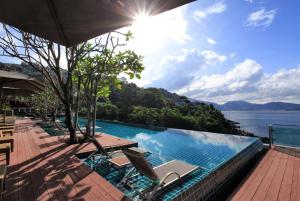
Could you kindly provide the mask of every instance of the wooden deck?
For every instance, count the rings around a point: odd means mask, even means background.
[[[3,197],[5,201],[15,201],[54,200],[62,201],[71,200],[82,201],[87,200],[92,201],[96,200],[111,201],[127,200],[124,194],[96,173],[88,168],[74,155],[85,150],[94,150],[91,144],[76,145],[68,146],[64,143],[59,141],[57,137],[50,136],[42,130],[39,126],[35,126],[31,120],[17,120],[16,131],[14,135],[15,141],[15,149],[11,156],[11,162],[8,171],[6,183],[6,188]],[[109,135],[104,135],[101,142],[105,147],[117,142],[126,146],[131,146],[132,142],[115,138],[110,138]]]
[[[138,144],[139,143],[120,138],[110,135],[103,133],[96,133],[98,134],[96,138],[105,149],[114,148],[118,147],[119,148],[127,148],[136,146],[137,148]],[[96,150],[95,146],[91,143],[86,143],[82,145],[80,150],[77,151],[77,154],[86,153],[92,152]]]
[[[277,151],[273,150],[269,150],[262,160],[251,174],[229,200],[236,201],[300,201],[300,158],[296,157]]]

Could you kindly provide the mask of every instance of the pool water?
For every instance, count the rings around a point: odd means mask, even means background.
[[[257,138],[231,135],[210,133],[206,132],[193,131],[176,129],[154,130],[144,128],[129,126],[121,124],[111,123],[98,120],[96,123],[96,131],[105,133],[130,140],[138,142],[139,147],[149,151],[152,153],[149,158],[150,162],[155,166],[175,159],[184,161],[201,167],[202,169],[197,172],[189,179],[185,183],[183,187],[174,187],[162,195],[160,196],[164,200],[171,200],[177,196],[183,190],[189,188],[204,177],[238,154],[247,147],[259,140]],[[114,173],[107,174],[107,172],[102,174],[111,182],[116,184],[118,181],[114,180]],[[85,120],[81,118],[79,124],[84,127]]]

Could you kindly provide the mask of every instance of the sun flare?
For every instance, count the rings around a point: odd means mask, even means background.
[[[150,16],[145,13],[141,13],[137,15],[133,24],[130,29],[132,31],[134,39],[132,44],[135,49],[144,53],[147,52],[152,52],[164,46],[166,42],[170,39],[176,40],[180,42],[184,41],[187,37],[186,30],[186,23],[183,17],[182,10],[176,10],[171,12],[167,12],[156,16]]]
[[[144,13],[140,13],[142,14],[137,15],[134,23],[131,30],[132,30],[134,38],[134,42],[135,44],[134,46],[140,50],[146,48],[149,50],[153,50],[153,49],[158,42],[158,44],[161,42],[162,38],[160,35],[161,31],[161,23],[156,23],[158,22],[156,19],[157,17],[148,16],[148,15]]]

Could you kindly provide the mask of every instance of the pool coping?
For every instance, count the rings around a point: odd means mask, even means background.
[[[273,146],[274,150],[276,150],[280,152],[285,153],[292,156],[299,157],[300,159],[300,148],[296,147],[281,145],[275,145]]]
[[[209,200],[213,199],[222,188],[225,184],[229,182],[231,178],[233,178],[236,173],[244,167],[247,163],[249,161],[257,155],[263,148],[263,144],[258,138],[256,141],[250,144],[246,147],[240,152],[233,156],[232,158],[216,167],[214,170],[207,175],[201,180],[192,187],[183,192],[177,197],[173,200],[175,201],[184,200],[188,200],[192,201],[197,200]]]

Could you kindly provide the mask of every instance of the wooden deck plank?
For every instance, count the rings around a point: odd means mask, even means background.
[[[292,183],[293,182],[294,168],[295,157],[294,156],[290,156],[289,155],[288,160],[285,173],[283,179],[280,189],[279,194],[277,200],[278,201],[290,201],[291,197]]]
[[[269,150],[268,152],[260,162],[251,174],[246,180],[242,186],[238,189],[234,193],[229,200],[238,201],[300,201],[300,158],[295,157],[275,150]]]
[[[8,177],[6,183],[7,187],[4,193],[3,201],[37,200],[41,201],[52,200],[59,200],[63,201],[67,200],[82,201],[88,200],[111,201],[119,201],[124,199],[124,194],[117,189],[103,178],[83,164],[75,155],[85,149],[88,150],[94,145],[76,145],[68,146],[64,143],[59,141],[57,137],[50,136],[46,133],[38,126],[34,126],[30,120],[17,120],[15,139],[15,150],[12,154],[11,164],[8,168]],[[104,146],[110,146],[114,142],[125,145],[133,145],[130,141],[114,138],[109,142],[109,136],[105,136],[108,141],[104,141]]]
[[[117,195],[122,195],[122,199],[123,195],[124,194],[116,193],[116,191],[111,191],[107,192],[106,188],[102,188],[106,185],[115,188],[110,184],[103,179],[101,184],[99,185],[95,185],[96,183],[95,181],[101,180],[102,178],[97,174],[92,177],[90,176],[86,176],[90,174],[91,170],[87,169],[87,167],[81,163],[79,159],[74,156],[75,152],[76,152],[81,149],[82,145],[76,145],[72,146],[66,146],[65,153],[63,156],[62,154],[57,152],[58,156],[54,158],[58,159],[61,158],[61,159],[60,163],[59,160],[55,160],[57,163],[58,161],[62,168],[62,172],[68,173],[74,176],[77,172],[77,177],[74,183],[76,187],[80,187],[89,186],[88,183],[92,186],[99,186],[97,187],[101,189],[95,190],[89,190],[88,192],[87,188],[83,188],[79,189],[77,194],[82,194],[87,197],[87,200],[95,200],[96,197],[99,200],[112,200],[112,195],[116,194]],[[56,137],[52,137],[54,138],[43,138],[46,140],[48,144],[52,144],[53,141],[57,141]],[[68,157],[72,158],[72,162],[70,166],[67,162],[64,158],[67,153],[67,157]],[[86,172],[83,171],[82,168],[85,168]],[[83,192],[87,191],[84,195]]]
[[[4,200],[11,201],[19,200],[18,199],[18,175],[16,172],[16,171],[18,168],[18,161],[17,163],[19,144],[19,136],[17,132],[19,132],[18,127],[16,127],[16,132],[14,136],[14,152],[11,153],[11,162],[10,166],[8,166],[7,170],[6,187],[5,192],[3,196]]]
[[[27,160],[27,159],[31,158],[31,156],[28,149],[27,151],[26,148],[26,136],[24,135],[27,135],[26,132],[18,134],[20,135],[20,145],[20,149],[22,153],[23,154],[18,154],[18,163],[24,165],[20,165],[19,173],[20,177],[19,186],[19,200],[35,201],[34,197],[30,172],[29,168],[30,164]]]
[[[276,201],[278,196],[283,179],[284,174],[285,174],[287,162],[288,160],[288,155],[284,154],[283,153],[280,159],[280,162],[277,169],[276,173],[273,177],[271,183],[271,184],[266,194],[266,196],[265,200],[268,201]]]
[[[28,200],[31,201],[33,200],[33,195],[31,187],[31,182],[29,178],[28,177],[28,173],[26,169],[27,167],[26,159],[26,155],[24,143],[23,139],[24,135],[24,132],[18,134],[19,136],[19,143],[17,160],[18,164],[18,171],[17,169],[18,177],[18,200],[24,200],[24,198],[28,197]]]
[[[299,189],[300,183],[300,158],[295,158],[294,165],[294,172],[292,180],[292,184],[291,199],[289,200],[294,201],[300,201],[300,187]]]
[[[258,187],[263,179],[267,173],[273,162],[278,153],[276,152],[272,152],[272,151],[268,153],[267,154],[261,162],[257,167],[256,170],[244,184],[242,187],[232,199],[234,201],[238,201],[251,200],[258,188]]]
[[[46,186],[47,190],[50,195],[50,197],[56,200],[60,200],[63,201],[67,200],[66,196],[64,195],[64,191],[60,189],[59,182],[57,176],[57,175],[53,169],[54,166],[51,161],[55,159],[50,157],[56,152],[57,152],[56,146],[53,146],[50,148],[44,145],[48,143],[42,138],[41,137],[42,132],[38,132],[39,135],[38,135],[32,134],[34,141],[36,144],[40,149],[40,154],[41,160],[38,165],[39,167],[39,171],[42,176]],[[38,130],[34,129],[36,130],[34,130],[36,134]]]
[[[44,180],[41,174],[40,175],[38,164],[37,166],[35,161],[31,164],[30,173],[32,182],[33,180],[32,184],[35,201],[36,200],[38,201],[51,200],[48,190],[45,185]],[[38,157],[40,154],[39,150],[36,146],[32,137],[32,133],[30,132],[29,132],[26,139],[26,143],[28,144],[28,150],[32,151],[31,152],[31,157],[34,158]],[[29,161],[31,159],[30,157]]]
[[[70,173],[74,179],[74,174],[78,174],[75,176],[77,177],[75,181],[78,183],[78,186],[86,186],[85,183],[89,183],[93,185],[97,185],[97,181],[101,180],[102,178],[97,175],[86,177],[86,175],[88,175],[92,173],[92,171],[85,166],[86,165],[81,164],[80,160],[74,156],[72,149],[79,150],[81,146],[76,145],[78,146],[69,146],[68,148],[71,154],[68,156],[73,159],[73,166],[71,166],[71,169],[65,168],[64,169],[63,171],[67,173],[66,171],[69,171],[69,175]],[[89,194],[85,194],[94,197],[101,197],[104,199],[102,200],[107,200],[111,199],[112,195],[121,195],[119,194],[112,194],[111,191],[107,190],[109,186],[111,189],[113,186],[107,182],[104,182],[104,179],[98,186],[105,187],[100,190],[102,191],[89,191]],[[74,171],[74,161],[78,161],[76,169],[80,171]],[[48,142],[50,143],[52,142],[48,140],[54,140],[54,138],[50,139],[51,138],[47,138]],[[70,166],[68,164],[64,164],[64,167],[68,167]],[[99,178],[97,179],[93,179],[96,177],[95,176]],[[117,198],[121,198],[120,196]],[[95,171],[94,174],[96,174]]]
[[[280,163],[280,158],[282,154],[280,153],[279,152],[273,160],[272,165],[267,168],[267,172],[263,175],[262,179],[256,182],[253,186],[254,190],[255,188],[255,192],[252,196],[252,197],[247,198],[247,200],[255,200],[259,201],[264,200],[265,196],[266,196],[265,192],[268,190],[272,180]]]
[[[68,179],[64,179],[67,177],[65,173],[66,170],[71,167],[75,165],[74,161],[65,160],[65,158],[71,157],[66,153],[68,152],[62,153],[59,151],[57,152],[52,154],[48,157],[47,161],[52,164],[52,166],[56,169],[50,168],[48,170],[53,177],[52,179],[61,181],[56,183],[59,185],[57,186],[63,193],[66,199],[69,200],[71,199],[78,193],[76,186],[73,186],[73,184],[71,181],[70,183]],[[62,146],[67,147],[67,146],[60,142],[55,144],[54,142],[59,142],[54,138],[50,138],[44,137],[48,135],[47,134],[43,132],[40,133],[40,138],[42,138],[44,143],[42,147],[44,147],[45,150],[49,151],[49,147],[54,148],[58,148]],[[83,194],[83,196],[87,199],[92,199],[93,197],[86,195],[88,194]],[[89,193],[91,192],[86,192]]]

